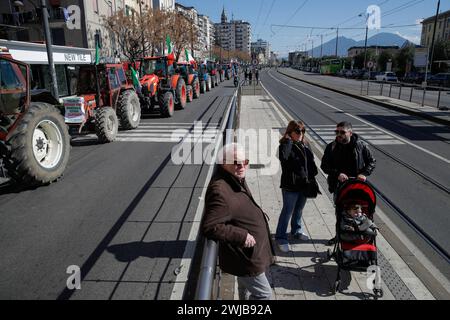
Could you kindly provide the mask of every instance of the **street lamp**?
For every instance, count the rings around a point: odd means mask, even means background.
[[[366,71],[367,57],[367,47],[368,29],[368,25],[369,13],[366,13],[366,17],[365,26],[366,24],[365,40],[364,59],[363,72],[363,77],[361,81],[361,93],[362,95],[363,85],[363,81],[364,75]],[[369,83],[370,77],[370,73],[369,71],[368,79],[368,83]],[[364,16],[364,14],[359,14],[359,18],[360,17]]]

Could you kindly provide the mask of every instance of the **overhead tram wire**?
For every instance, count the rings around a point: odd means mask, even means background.
[[[258,27],[258,25],[260,18],[263,6],[264,6],[264,0],[261,0],[261,4],[260,5],[259,10],[256,21],[255,26],[255,30],[256,32],[256,28]],[[258,38],[259,33],[258,33],[256,38]]]
[[[305,0],[296,10],[292,16],[286,21],[286,24],[290,22],[298,13],[307,3],[310,0]],[[277,33],[272,30],[272,37]],[[283,25],[279,25],[281,26],[281,29],[277,31],[277,32],[283,29]]]

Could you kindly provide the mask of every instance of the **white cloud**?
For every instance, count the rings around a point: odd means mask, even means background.
[[[411,42],[416,44],[420,44],[421,39],[420,36],[416,35],[411,35],[401,34],[398,30],[395,34],[406,39]]]

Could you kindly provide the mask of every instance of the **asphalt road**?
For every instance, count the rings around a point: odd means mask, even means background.
[[[412,93],[410,87],[402,87],[401,91],[395,84],[385,83],[383,85],[372,80],[369,84],[364,80],[361,87],[361,80],[350,79],[333,76],[325,76],[315,73],[310,73],[290,68],[284,68],[282,72],[295,76],[300,75],[307,80],[314,82],[319,80],[321,84],[349,92],[355,94],[361,94],[361,88],[363,95],[376,96],[381,96],[390,97],[407,101],[411,98],[411,102],[421,104],[423,99],[423,90],[417,87],[412,90]],[[424,104],[428,106],[436,107],[439,99],[439,106],[445,106],[450,107],[450,91],[442,91],[439,98],[439,90],[427,90],[425,96]]]
[[[62,180],[51,185],[32,190],[20,190],[10,186],[0,186],[0,299],[169,299],[176,277],[175,271],[180,264],[209,166],[204,164],[175,165],[171,159],[171,151],[177,142],[170,142],[172,130],[181,129],[192,130],[195,121],[202,121],[203,130],[215,130],[222,121],[223,114],[234,91],[232,81],[227,81],[188,105],[185,110],[176,111],[172,118],[160,118],[158,114],[144,116],[138,129],[119,133],[117,142],[106,144],[97,144],[95,137],[88,136],[74,139],[69,163]],[[70,275],[66,271],[71,264],[81,267],[81,290],[66,290],[66,281]]]
[[[271,70],[262,74],[262,81],[266,88],[282,106],[302,120],[318,135],[328,143],[334,140],[334,129],[337,122],[350,121],[354,127],[354,131],[359,134],[371,144],[377,163],[376,171],[368,178],[385,195],[448,252],[450,251],[450,240],[448,236],[450,204],[449,190],[450,186],[450,128],[418,118],[400,113],[372,104],[351,98],[292,79]],[[383,211],[391,212],[394,220],[401,222],[385,205]],[[445,271],[448,275],[448,265],[444,264]],[[437,187],[433,182],[440,184],[441,188]],[[428,252],[432,254],[429,247]]]

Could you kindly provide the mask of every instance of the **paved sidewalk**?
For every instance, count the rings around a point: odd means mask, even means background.
[[[334,235],[335,223],[334,206],[324,191],[323,176],[318,179],[321,184],[322,194],[315,199],[309,199],[303,213],[303,220],[306,233],[310,236],[310,240],[291,242],[291,252],[283,253],[276,247],[277,263],[270,268],[269,279],[273,288],[275,300],[310,300],[325,299],[350,300],[373,299],[372,290],[368,289],[366,283],[367,277],[365,273],[353,272],[349,273],[341,272],[343,284],[347,284],[346,288],[342,293],[332,294],[332,288],[336,277],[337,267],[334,261],[325,262],[326,252],[329,247],[325,243]],[[383,237],[382,230],[377,239],[379,254],[383,257],[382,274],[384,295],[383,299],[393,300],[398,299],[433,299],[432,295],[391,247]],[[266,175],[263,170],[267,170],[269,166],[262,167],[261,156],[265,154],[266,150],[258,150],[253,143],[249,153],[251,165],[247,175],[247,182],[256,200],[270,217],[269,225],[273,237],[283,202],[279,186],[281,168],[274,174]],[[281,131],[288,123],[287,115],[273,103],[270,97],[263,95],[242,95],[239,125],[240,129],[255,129],[259,139],[266,139],[263,132],[258,129],[273,129],[279,133],[275,140],[275,148],[279,147],[277,140],[281,137]],[[320,159],[322,155],[316,155],[316,162]],[[235,287],[234,298],[237,299],[237,291]],[[401,286],[400,291],[394,286]],[[395,283],[391,283],[393,278]]]
[[[389,85],[385,85],[385,89],[381,88],[384,95],[380,95],[379,84],[372,85],[368,96],[366,91],[367,81],[363,82],[363,94],[361,94],[361,81],[347,79],[343,78],[306,73],[295,69],[287,68],[279,68],[278,72],[292,78],[300,80],[310,84],[315,85],[371,102],[409,114],[414,114],[442,124],[450,125],[450,110],[438,110],[435,106],[429,105],[422,106],[421,103],[411,102],[394,98],[393,97],[398,97],[399,93],[397,89],[393,89],[392,97],[388,96],[389,89]],[[442,91],[441,96],[440,105],[445,106],[450,109],[450,93]],[[426,91],[431,100],[425,102],[429,104],[437,105],[437,91]],[[416,89],[415,98],[416,101],[421,101],[422,97],[422,91]],[[400,95],[408,99],[410,90],[404,89],[404,93]]]

